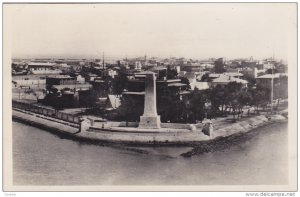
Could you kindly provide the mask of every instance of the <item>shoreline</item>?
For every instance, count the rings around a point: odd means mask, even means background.
[[[181,156],[188,158],[193,157],[191,156],[199,155],[207,153],[222,151],[229,149],[235,146],[239,146],[239,144],[244,143],[250,140],[254,137],[259,134],[258,130],[263,128],[266,127],[282,123],[286,123],[289,121],[274,121],[267,124],[260,125],[255,128],[251,129],[246,132],[241,133],[237,133],[229,136],[223,137],[218,138],[210,141],[204,142],[202,142],[194,146],[192,150],[181,154]]]
[[[83,132],[79,132],[79,128],[61,123],[43,119],[36,114],[22,112],[12,109],[12,120],[48,131],[53,134],[60,136],[60,137],[90,144],[105,145],[122,145],[147,147],[152,146],[189,146],[197,149],[187,153],[185,153],[181,156],[189,157],[197,153],[201,153],[210,152],[215,149],[218,150],[218,147],[208,147],[213,143],[224,140],[241,136],[263,126],[281,122],[287,122],[289,121],[280,115],[274,115],[271,119],[267,119],[264,115],[261,115],[250,117],[232,124],[224,125],[226,126],[213,131],[215,136],[207,137],[203,139],[199,137],[196,141],[194,137],[199,135],[199,133],[192,133],[187,137],[181,141],[176,140],[181,136],[177,136],[175,141],[155,141],[140,140],[132,138],[131,134],[117,134],[98,133],[87,131]],[[133,139],[132,141],[124,139],[125,135],[128,137]],[[145,136],[141,137],[145,139]]]

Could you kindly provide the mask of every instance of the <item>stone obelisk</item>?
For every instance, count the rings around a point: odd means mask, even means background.
[[[155,73],[148,71],[149,72],[144,72],[143,75],[145,75],[145,93],[144,110],[144,114],[140,117],[139,128],[153,128],[155,129],[160,128],[160,116],[157,115],[156,96],[156,88]]]

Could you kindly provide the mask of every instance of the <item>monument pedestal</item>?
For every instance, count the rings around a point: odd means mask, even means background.
[[[161,128],[160,124],[161,124],[160,120],[160,116],[156,115],[158,116],[140,116],[140,120],[139,125],[140,128],[147,128],[145,129],[149,128],[150,129]]]

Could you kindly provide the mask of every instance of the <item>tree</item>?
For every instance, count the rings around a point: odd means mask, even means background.
[[[248,80],[248,87],[253,87],[255,85],[256,81],[255,77],[251,75],[246,73],[245,75],[244,73],[244,78],[247,82]]]
[[[108,94],[112,94],[113,92],[113,81],[114,81],[112,77],[108,76],[104,76],[106,77],[102,77],[103,82],[104,80],[103,89],[104,95],[107,96]]]
[[[210,93],[210,100],[212,105],[211,110],[211,115],[212,117],[216,117],[219,113],[220,111],[223,116],[224,114],[225,106],[227,103],[228,96],[228,92],[226,88],[220,85],[218,85],[212,89]],[[219,108],[219,107],[221,107],[221,112]]]
[[[201,81],[204,82],[211,82],[212,80],[213,79],[209,78],[209,73],[204,74],[201,78]]]
[[[88,76],[90,72],[91,74],[91,68],[87,66],[83,66],[80,73],[86,80],[87,82],[88,80],[87,79],[90,77]]]
[[[215,65],[214,69],[215,73],[224,73],[226,70],[224,67],[225,64],[224,63],[223,58],[219,58],[219,59],[215,61]]]
[[[125,72],[120,72],[113,81],[113,93],[117,95],[121,95],[121,94],[125,88],[128,80],[126,75]]]
[[[243,108],[243,107],[247,105],[250,106],[252,104],[253,100],[253,96],[249,90],[247,89],[249,88],[243,88],[241,92],[240,93],[238,100],[239,104],[240,104],[239,107],[239,114],[243,114],[241,113]]]
[[[288,97],[288,77],[284,75],[281,75],[277,80],[276,84],[274,88],[274,99],[287,99]]]
[[[267,104],[270,100],[270,89],[262,86],[256,86],[258,87],[254,87],[250,89],[249,88],[250,93],[252,96],[252,105],[256,107],[256,112],[259,113],[259,107],[262,107],[263,109],[264,110],[267,105]]]
[[[184,87],[182,87],[182,90],[190,90],[191,89],[189,80],[187,79],[189,78],[184,77],[180,77],[182,83],[187,85]]]
[[[143,114],[144,106],[144,97],[140,96],[131,96],[127,95],[129,96],[122,96],[121,99],[121,104],[117,111],[118,116],[117,119],[122,120],[126,120],[127,122],[132,121],[139,121],[140,116]]]
[[[163,93],[162,91],[164,90],[158,89],[157,90],[157,106],[158,114],[160,114],[162,122],[176,122],[178,121],[179,113],[179,106],[181,106],[180,101],[180,97],[179,92],[176,91],[176,90],[169,88]]]
[[[43,95],[45,93],[43,91],[41,92],[36,91],[31,88],[30,89],[26,89],[25,92],[25,94],[31,94],[36,97],[36,98],[38,102],[39,97]]]
[[[177,78],[178,74],[176,70],[175,69],[171,69],[169,65],[168,64],[166,75],[167,75],[167,79],[173,79]]]
[[[190,120],[191,121],[202,121],[206,116],[207,112],[205,106],[205,102],[206,104],[209,100],[209,93],[211,93],[207,90],[198,90],[197,88],[191,93],[190,97],[190,101],[188,106],[192,116]]]
[[[226,98],[227,98],[227,105],[231,107],[232,112],[233,116],[233,121],[236,121],[236,114],[240,114],[239,111],[240,108],[241,110],[241,106],[242,106],[239,99],[241,92],[242,88],[242,84],[241,83],[231,82],[229,83],[228,83],[226,87],[228,94]]]
[[[269,69],[264,73],[269,74],[274,74],[280,72],[276,69]]]

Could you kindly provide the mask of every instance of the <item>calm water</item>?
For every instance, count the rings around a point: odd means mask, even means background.
[[[85,144],[61,138],[45,131],[19,123],[13,121],[13,180],[15,185],[135,185],[160,185],[165,184],[171,185],[180,184],[184,185],[233,184],[287,184],[288,177],[287,176],[288,169],[287,154],[287,123],[283,124],[271,125],[260,129],[262,132],[249,140],[231,148],[223,151],[194,156],[191,158],[184,158],[178,155],[188,149],[180,148],[147,148],[152,154],[145,154],[109,147]]]

